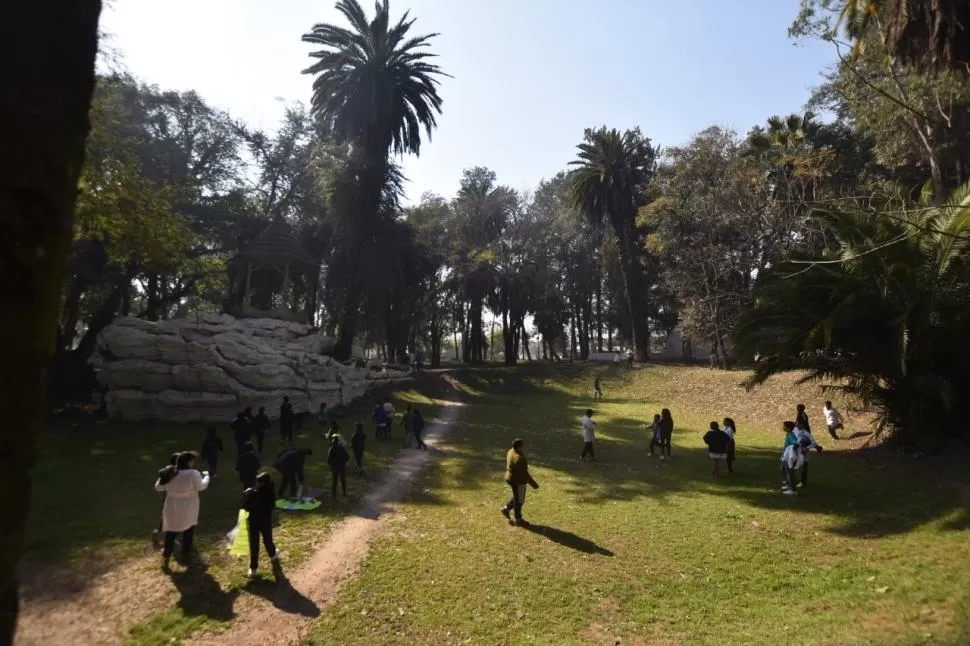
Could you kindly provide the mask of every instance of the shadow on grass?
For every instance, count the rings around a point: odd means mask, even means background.
[[[223,590],[220,585],[204,567],[198,566],[192,566],[181,572],[171,572],[169,576],[181,596],[176,605],[188,616],[203,616],[216,621],[224,622],[232,620],[235,616],[234,604],[239,592],[235,590],[228,592]]]
[[[779,466],[782,432],[778,434],[778,449],[746,448],[741,434],[735,473],[715,478],[710,474],[710,461],[705,448],[678,446],[689,435],[700,436],[700,430],[675,427],[672,461],[646,457],[650,440],[641,419],[612,417],[597,445],[595,462],[578,461],[582,443],[576,411],[587,408],[573,393],[587,373],[575,367],[536,366],[512,370],[501,368],[461,374],[461,378],[485,396],[469,396],[470,407],[443,457],[451,463],[448,469],[433,469],[424,480],[425,494],[414,496],[418,504],[442,504],[447,488],[486,489],[494,482],[497,498],[503,498],[504,457],[514,437],[524,437],[532,470],[552,470],[566,477],[566,491],[580,505],[651,498],[663,502],[672,496],[711,495],[732,498],[758,508],[827,516],[831,519],[829,532],[846,537],[871,538],[904,533],[937,520],[943,530],[970,530],[970,482],[961,456],[945,455],[916,460],[875,450],[831,451],[811,456],[811,480],[798,497],[781,495]]]
[[[278,609],[286,613],[312,618],[319,617],[321,613],[318,605],[295,589],[285,574],[279,562],[272,562],[274,582],[270,582],[264,579],[256,579],[251,581],[242,589],[246,592],[267,599]]]
[[[571,532],[539,524],[531,524],[521,525],[521,528],[544,537],[553,542],[578,551],[589,554],[598,554],[611,557],[615,554],[608,549],[602,547],[590,540],[581,537]]]

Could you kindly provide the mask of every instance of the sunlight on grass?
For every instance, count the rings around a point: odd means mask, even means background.
[[[401,644],[427,643],[646,644],[965,644],[970,554],[967,538],[968,478],[958,459],[917,460],[849,450],[850,442],[813,457],[810,486],[794,500],[778,492],[778,456],[783,437],[777,424],[793,415],[795,402],[804,401],[820,420],[821,399],[814,387],[795,384],[796,376],[784,376],[748,395],[739,385],[744,375],[686,367],[652,367],[631,371],[600,367],[606,400],[591,402],[592,368],[503,369],[462,373],[462,381],[476,392],[445,455],[423,479],[401,511],[408,519],[378,541],[359,579],[346,587],[340,601],[318,621],[308,643]],[[530,529],[509,527],[497,510],[508,494],[501,478],[504,453],[514,436],[524,437],[540,490],[527,494],[526,515],[535,525]],[[733,416],[739,427],[738,473],[713,480],[701,438],[709,420]],[[672,462],[646,458],[646,424],[661,407],[670,407],[676,420]],[[593,406],[600,422],[596,462],[579,463],[581,410]],[[854,415],[849,422],[861,431],[869,420]]]

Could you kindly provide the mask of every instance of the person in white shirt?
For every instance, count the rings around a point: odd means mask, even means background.
[[[155,484],[155,490],[166,494],[163,510],[162,529],[164,533],[163,568],[168,568],[170,558],[174,550],[176,534],[182,533],[182,555],[187,558],[192,556],[195,529],[198,523],[200,506],[199,493],[208,487],[210,480],[208,472],[200,472],[195,469],[196,455],[192,452],[184,452],[179,455],[176,466],[179,472],[165,483],[160,478]]]
[[[842,417],[840,413],[834,408],[831,401],[826,401],[823,409],[823,413],[825,417],[828,430],[833,439],[838,440],[839,438],[837,431],[844,429]]]
[[[386,430],[387,438],[389,439],[391,435],[392,428],[394,416],[397,413],[390,399],[385,399],[383,406],[387,419],[387,425]]]
[[[736,458],[735,450],[736,446],[735,442],[736,426],[734,420],[731,418],[725,417],[723,420],[723,431],[730,439],[728,446],[727,457],[726,462],[729,473],[733,473],[733,464]]]
[[[594,447],[596,423],[592,419],[594,412],[592,409],[587,409],[582,421],[584,445],[580,458],[583,461],[594,458]]]

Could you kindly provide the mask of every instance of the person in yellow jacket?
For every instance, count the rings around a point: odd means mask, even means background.
[[[522,508],[525,502],[527,484],[534,489],[538,489],[539,485],[531,476],[528,469],[528,462],[523,449],[524,441],[520,439],[515,439],[512,444],[512,448],[507,452],[505,481],[511,487],[512,497],[500,511],[510,522],[512,519],[509,513],[514,511],[515,524],[524,525],[528,523],[522,518]]]

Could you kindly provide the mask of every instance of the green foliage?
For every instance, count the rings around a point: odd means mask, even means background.
[[[895,430],[900,439],[935,443],[946,437],[965,433],[966,404],[957,395],[969,386],[965,368],[970,352],[963,321],[970,302],[970,275],[967,263],[967,248],[970,241],[970,187],[964,186],[943,205],[917,204],[902,210],[881,209],[870,211],[831,209],[816,213],[838,242],[836,246],[822,256],[776,266],[759,279],[756,307],[745,316],[737,332],[738,352],[745,355],[761,354],[752,383],[760,383],[775,373],[796,368],[809,370],[808,379],[832,380],[878,413],[881,424]]]

